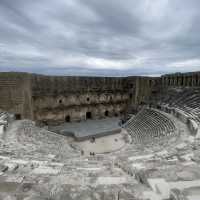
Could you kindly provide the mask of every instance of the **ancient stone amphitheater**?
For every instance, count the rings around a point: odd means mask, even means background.
[[[200,200],[200,72],[180,73],[164,75],[160,77],[71,77],[56,77],[22,73],[0,73],[0,199],[12,200],[168,200]]]

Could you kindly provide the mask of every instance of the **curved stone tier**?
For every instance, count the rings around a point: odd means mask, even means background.
[[[131,135],[133,139],[133,141],[142,143],[146,141],[146,140],[150,140],[161,137],[170,135],[176,132],[176,128],[172,120],[171,120],[164,114],[154,109],[150,109],[146,108],[142,110],[136,115],[137,116],[131,118],[124,126],[124,127]]]
[[[166,112],[174,114],[177,118],[181,119],[183,122],[187,124],[192,134],[197,134],[198,130],[198,128],[200,125],[200,89],[198,88],[186,88],[182,89],[172,88],[165,92],[167,93],[166,97],[162,96],[161,95],[160,102],[160,108]]]

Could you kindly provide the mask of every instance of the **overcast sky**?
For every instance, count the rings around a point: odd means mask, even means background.
[[[0,0],[0,71],[23,71],[55,75],[104,75],[108,76],[133,75],[157,75],[165,73],[193,71],[200,71],[200,0]]]

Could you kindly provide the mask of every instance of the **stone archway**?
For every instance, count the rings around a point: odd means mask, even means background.
[[[92,113],[90,112],[86,112],[86,119],[92,119]]]
[[[17,120],[21,120],[21,114],[15,114],[15,119]]]
[[[65,122],[70,122],[71,120],[70,115],[67,115],[65,118]]]
[[[106,109],[105,113],[104,113],[107,118],[109,115],[109,111],[107,110]]]

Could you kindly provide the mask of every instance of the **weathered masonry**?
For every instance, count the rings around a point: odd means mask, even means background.
[[[196,87],[194,86],[199,87],[200,85],[200,72],[195,72],[197,73],[192,72],[194,73],[183,73],[185,74],[180,73],[165,75],[161,77],[162,81],[162,85],[165,86],[179,86],[186,87],[190,86],[191,87]]]
[[[0,73],[0,108],[7,111],[14,113],[15,113],[16,119],[27,118],[33,118],[32,96],[31,92],[31,78],[30,80],[31,75],[23,73]]]
[[[160,77],[138,77],[133,76],[129,77],[84,77],[62,76],[48,76],[24,73],[4,73],[0,73],[0,109],[6,110],[15,114],[16,119],[28,118],[44,124],[57,124],[65,122],[78,121],[89,119],[95,119],[123,115],[130,107],[148,104],[152,96],[156,95],[167,87],[189,87],[200,86],[200,72],[180,74],[182,73],[165,75]]]
[[[129,99],[129,97],[126,86],[126,80],[122,78],[111,78],[89,77],[60,77],[38,76],[32,76],[32,103],[33,107],[34,117],[37,121],[42,121],[45,123],[58,123],[74,121],[79,121],[89,119],[95,119],[102,118],[110,116],[118,116],[122,114],[126,109]]]

